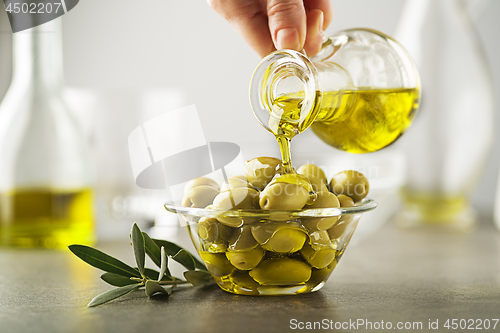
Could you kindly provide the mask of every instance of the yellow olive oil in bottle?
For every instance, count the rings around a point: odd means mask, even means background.
[[[59,18],[42,25],[17,33],[13,35],[13,58],[14,62],[11,86],[0,105],[0,246],[63,248],[73,243],[92,244],[94,237],[93,194],[91,187],[90,153],[81,127],[67,106],[62,95],[64,89],[62,68],[61,19]]]
[[[304,92],[281,95],[275,99],[269,109],[280,111],[276,114],[271,112],[268,124],[277,138],[283,161],[284,175],[274,180],[302,185],[312,192],[307,180],[296,174],[292,163],[290,150],[291,140],[295,135],[299,134],[307,128],[307,124],[313,122],[312,129],[317,136],[325,142],[338,149],[353,153],[365,153],[377,151],[387,146],[396,140],[410,125],[418,107],[419,95],[418,89],[367,89],[347,91],[329,92],[323,93],[321,99],[315,98],[314,111],[301,118],[301,105],[304,100]],[[310,204],[315,199],[311,195]],[[318,91],[317,96],[322,94]]]
[[[371,29],[350,29],[338,33],[325,39],[319,53],[310,58],[301,52],[290,50],[275,51],[264,58],[254,72],[250,86],[250,102],[255,115],[264,127],[276,135],[279,129],[291,135],[299,134],[310,126],[319,138],[335,148],[352,153],[368,153],[382,149],[397,140],[409,127],[419,106],[420,92],[420,78],[413,60],[399,43],[387,35]]]
[[[91,188],[70,190],[60,190],[48,188],[18,188],[9,193],[0,193],[0,244],[9,246],[30,247],[46,247],[55,248],[82,242],[88,244],[92,237],[94,226],[92,213],[93,197]]]
[[[363,89],[322,93],[322,101],[315,120],[311,127],[314,133],[325,142],[338,149],[353,153],[365,153],[377,151],[387,146],[399,138],[410,125],[418,107],[419,95],[418,89],[414,88],[377,89],[363,88]],[[273,103],[283,110],[283,114],[300,113],[300,104],[303,100],[303,93],[301,94],[279,96]]]
[[[298,174],[293,166],[291,155],[291,141],[293,137],[301,133],[311,125],[306,123],[314,120],[311,115],[304,117],[301,116],[300,104],[302,100],[291,97],[286,97],[281,99],[277,97],[268,108],[272,110],[280,110],[276,113],[270,112],[267,122],[268,128],[275,136],[277,140],[282,158],[283,174],[273,179],[270,183],[281,182],[288,183],[305,187],[310,194],[308,204],[312,204],[316,199],[316,195],[314,192],[311,184],[306,176]]]

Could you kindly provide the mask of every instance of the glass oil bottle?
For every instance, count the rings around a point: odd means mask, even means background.
[[[13,72],[11,85],[0,105],[0,246],[61,248],[74,243],[91,244],[94,238],[93,195],[91,185],[90,154],[82,129],[62,97],[63,87],[61,18],[34,28],[13,34]]]
[[[250,102],[255,115],[261,125],[276,136],[281,149],[285,172],[291,170],[290,147],[291,139],[311,126],[314,133],[325,142],[338,149],[353,153],[365,153],[377,151],[396,141],[408,128],[411,124],[419,105],[420,95],[420,80],[418,71],[411,57],[399,43],[390,37],[375,30],[358,28],[342,31],[324,40],[321,51],[309,59],[304,53],[291,50],[278,50],[266,56],[256,68],[250,84]]]

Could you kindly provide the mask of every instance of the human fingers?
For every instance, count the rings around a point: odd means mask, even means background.
[[[219,14],[228,21],[249,46],[262,57],[275,50],[274,44],[269,31],[267,12],[267,0],[208,0],[208,4]]]
[[[324,34],[323,29],[324,15],[322,11],[318,9],[314,9],[307,13],[307,32],[304,47],[305,52],[309,56],[315,55],[321,48],[322,43]]]
[[[268,0],[267,5],[267,13],[269,24],[269,29],[271,37],[275,46],[278,50],[283,49],[291,49],[299,51],[303,48],[305,42],[307,26],[306,21],[306,14],[303,0]]]
[[[333,18],[334,12],[331,0],[304,0],[304,5],[306,9],[306,13],[314,10],[317,9],[321,10],[323,13],[323,30],[324,30],[328,27],[331,22]]]

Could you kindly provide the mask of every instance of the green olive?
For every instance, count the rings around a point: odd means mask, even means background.
[[[277,182],[268,185],[260,194],[259,204],[262,209],[267,210],[297,210],[302,209],[309,199],[309,193],[304,186],[281,182]]]
[[[301,249],[301,253],[305,260],[313,267],[320,269],[324,268],[331,264],[335,258],[336,252],[333,248],[324,248],[316,249],[309,245],[310,244],[305,244],[303,248]]]
[[[320,179],[325,185],[328,184],[327,178],[325,173],[322,169],[317,166],[313,164],[305,164],[298,168],[297,173],[305,175],[308,177],[311,175],[316,177]]]
[[[220,223],[216,218],[210,217],[202,217],[198,223],[198,234],[201,239],[208,242],[217,243],[227,242],[229,237],[233,231],[233,229]]]
[[[228,243],[226,242],[217,243],[213,242],[209,242],[202,240],[200,241],[202,248],[202,250],[207,251],[211,253],[224,253],[226,252],[228,247]]]
[[[255,267],[259,264],[263,257],[265,252],[260,246],[249,251],[236,251],[232,252],[232,251],[226,253],[226,256],[233,266],[240,270],[249,270]]]
[[[329,191],[325,183],[319,178],[315,176],[311,175],[308,175],[306,176],[311,184],[312,188],[314,192],[318,192]]]
[[[331,217],[305,218],[300,219],[305,228],[309,231],[322,230],[326,230],[330,228],[338,221],[339,217],[337,216]],[[332,193],[328,191],[323,191],[317,193],[316,199],[312,205],[308,205],[304,208],[310,209],[325,208],[336,208],[340,207],[340,203],[336,196]]]
[[[261,245],[267,242],[278,230],[287,229],[293,229],[298,230],[303,233],[305,233],[304,229],[302,229],[301,225],[296,221],[277,222],[273,221],[271,222],[264,220],[251,226],[251,231],[253,236]]]
[[[198,186],[205,185],[213,187],[219,190],[219,186],[217,182],[210,178],[206,177],[199,177],[187,182],[184,188],[184,193],[186,193],[192,189],[193,188]]]
[[[254,237],[262,246],[266,250],[279,253],[291,253],[299,251],[301,249],[307,238],[305,230],[301,228],[299,223],[291,221],[292,222],[279,222],[259,223],[252,225],[251,229]]]
[[[254,189],[248,188],[235,188],[218,194],[213,201],[214,208],[229,211],[229,210],[246,209],[258,209],[259,192]],[[238,227],[245,223],[251,223],[259,219],[256,218],[248,217],[246,218],[217,216],[217,218],[221,223],[230,227]]]
[[[361,173],[354,170],[348,170],[339,173],[334,176],[330,182],[330,187],[331,191],[337,195],[343,194],[348,196],[352,198],[354,202],[359,202],[368,195],[369,189],[369,183],[367,178]]]
[[[240,188],[252,188],[252,185],[245,180],[244,180],[240,178],[232,177],[234,178],[230,178],[225,182],[223,183],[220,189],[220,192],[223,192],[227,191],[231,189]]]
[[[232,283],[236,285],[237,287],[246,289],[249,291],[257,292],[254,294],[258,294],[257,288],[261,285],[255,281],[249,274],[247,271],[241,271],[235,270],[229,277]]]
[[[307,238],[305,232],[294,229],[290,229],[286,228],[286,229],[277,230],[267,243],[262,245],[264,249],[275,252],[280,253],[292,253],[300,250],[304,244]]]
[[[333,248],[332,247],[332,246],[328,232],[324,230],[318,230],[320,231],[316,231],[309,234],[309,240],[310,238],[309,244],[315,249]]]
[[[261,262],[257,267],[250,271],[249,275],[261,285],[294,285],[303,283],[309,280],[311,273],[311,267],[307,264],[299,260],[286,258],[279,258],[277,259],[268,259]]]
[[[341,220],[339,220],[333,227],[327,230],[328,233],[331,240],[334,240],[339,238],[343,236],[347,228],[350,224],[349,221]]]
[[[343,214],[340,218],[336,224],[331,227],[328,231],[331,240],[340,238],[344,233],[347,227],[349,226],[353,219],[354,214]],[[340,203],[340,207],[353,207],[354,203],[352,199],[345,195],[338,195],[337,197]]]
[[[243,225],[243,226],[233,231],[229,239],[229,245],[228,249],[231,251],[248,251],[253,249],[257,247],[258,243],[253,236],[250,225]]]
[[[272,157],[259,157],[251,160],[247,161],[244,168],[244,172],[246,176],[249,183],[253,186],[260,189],[264,189],[277,173],[282,173],[282,162],[280,159]]]
[[[214,208],[219,209],[225,210],[240,209],[251,209],[258,208],[257,201],[259,196],[259,192],[254,189],[248,188],[236,188],[220,193],[214,198],[213,203]]]
[[[316,200],[311,204],[306,206],[306,208],[315,208],[313,209],[322,208],[336,208],[340,207],[340,203],[336,195],[328,191],[320,191],[322,192],[317,192]]]
[[[193,188],[187,192],[184,196],[182,200],[182,206],[187,207],[199,208],[203,208],[211,204],[216,196],[218,195],[219,191],[215,188],[211,186],[205,185],[200,185]]]
[[[200,252],[200,256],[206,265],[208,270],[212,275],[216,277],[220,277],[228,275],[233,272],[234,268],[228,260],[224,253],[218,253]]]
[[[337,264],[337,260],[334,260],[328,267],[321,269],[312,268],[311,278],[308,280],[307,285],[313,288],[313,290],[311,291],[315,291],[318,289],[314,289],[315,288],[319,286],[321,284],[327,281],[327,280],[335,268]]]
[[[340,207],[354,207],[355,205],[353,200],[349,197],[345,195],[338,195],[337,197],[339,201],[340,205]],[[345,214],[340,217],[340,218],[337,224],[340,224],[341,222],[345,223],[349,223],[353,220],[354,214]]]
[[[355,204],[354,203],[353,199],[346,195],[341,194],[337,196],[337,198],[340,204],[340,207],[354,207]]]

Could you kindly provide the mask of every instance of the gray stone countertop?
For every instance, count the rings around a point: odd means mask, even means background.
[[[391,331],[454,331],[444,327],[448,319],[462,325],[482,327],[484,331],[500,331],[500,323],[493,327],[500,317],[500,234],[488,220],[474,233],[465,235],[415,233],[399,230],[388,224],[357,245],[349,247],[337,268],[323,288],[318,292],[295,296],[240,296],[227,293],[214,286],[176,291],[169,299],[158,295],[148,300],[142,289],[103,306],[87,309],[86,304],[96,295],[111,288],[99,279],[100,272],[84,263],[68,251],[0,250],[0,333],[45,332],[201,332],[287,332],[316,327],[320,331],[335,331],[335,326],[342,332],[386,330],[390,322]],[[125,239],[122,243],[99,243],[96,247],[121,259],[130,264],[134,262],[131,248]],[[184,231],[180,230],[181,238],[174,241],[192,248]],[[490,330],[485,329],[486,319],[490,320]],[[437,330],[428,329],[431,322],[433,328],[437,326]]]

